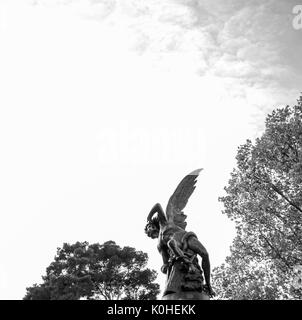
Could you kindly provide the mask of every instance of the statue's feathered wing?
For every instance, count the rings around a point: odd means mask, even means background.
[[[198,169],[185,176],[179,184],[174,192],[170,198],[166,210],[166,217],[168,221],[173,222],[178,226],[185,229],[187,224],[185,221],[187,216],[182,212],[186,205],[196,186],[195,186],[198,176],[202,169]]]

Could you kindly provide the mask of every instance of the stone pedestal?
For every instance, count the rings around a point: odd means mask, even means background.
[[[175,293],[171,293],[166,295],[162,297],[162,300],[210,300],[209,296],[205,293],[203,292],[199,292],[189,291],[187,292]]]

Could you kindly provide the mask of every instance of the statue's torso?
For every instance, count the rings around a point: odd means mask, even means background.
[[[167,225],[160,229],[158,244],[158,249],[160,253],[164,250],[168,250],[168,246],[167,245],[168,241],[172,239],[173,238],[178,244],[180,248],[182,245],[182,239],[183,237],[187,232],[181,228],[177,226],[173,225]]]

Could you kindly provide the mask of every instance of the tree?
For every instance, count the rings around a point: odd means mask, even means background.
[[[39,285],[35,284],[27,289],[24,300],[66,300],[89,299],[95,300],[102,299],[108,300],[129,299],[142,300],[155,299],[159,292],[159,285],[153,282],[158,274],[154,271],[146,268],[148,258],[147,254],[130,247],[121,248],[113,241],[108,241],[101,245],[97,243],[89,245],[89,242],[77,242],[71,245],[64,243],[62,248],[58,248],[54,261],[46,268],[46,276],[41,277],[44,282]]]
[[[215,269],[213,277],[216,290],[221,292],[221,297],[228,299],[279,299],[302,298],[302,290],[293,287],[293,270],[295,266],[302,265],[302,130],[302,98],[301,96],[296,105],[292,107],[288,106],[274,110],[266,119],[265,130],[261,137],[253,143],[249,140],[243,145],[239,147],[236,159],[237,164],[225,189],[226,195],[218,199],[224,203],[224,213],[236,223],[237,235],[232,245],[230,256],[226,259],[226,263]]]

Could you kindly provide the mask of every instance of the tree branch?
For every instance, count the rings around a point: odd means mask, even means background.
[[[281,254],[279,250],[274,247],[270,242],[263,234],[260,228],[259,227],[259,231],[262,237],[273,251],[276,253],[280,260],[284,262],[284,263],[288,268],[292,268],[291,267],[286,260]]]
[[[276,192],[283,198],[292,206],[300,212],[302,213],[302,209],[288,198],[285,194],[272,183],[270,181],[270,184],[273,190]]]

